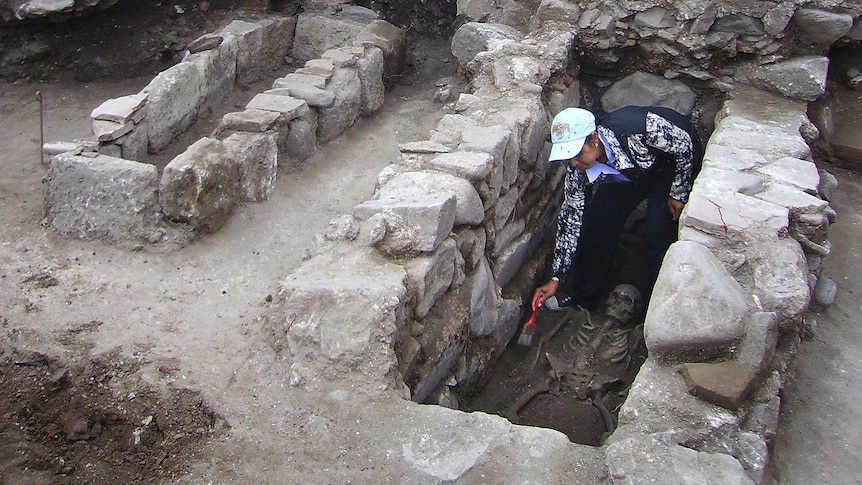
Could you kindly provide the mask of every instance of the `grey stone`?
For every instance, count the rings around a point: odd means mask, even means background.
[[[736,362],[741,366],[760,376],[766,370],[771,363],[778,341],[779,334],[777,320],[777,315],[773,312],[756,312],[747,318],[745,335],[740,344],[736,356]]]
[[[324,59],[313,59],[307,61],[302,68],[297,70],[296,72],[318,76],[321,76],[328,79],[332,76],[335,67],[332,61]]]
[[[830,306],[834,301],[837,294],[837,286],[835,282],[829,278],[823,275],[821,275],[817,280],[813,293],[812,301],[822,309]]]
[[[756,194],[764,189],[764,181],[763,177],[738,171],[715,168],[709,166],[703,168],[697,179],[696,185],[698,189],[708,193],[723,192],[734,192],[748,195],[752,195]]]
[[[656,106],[661,106],[673,109],[685,115],[690,115],[694,106],[695,98],[693,91],[680,81],[670,80],[657,75],[640,72],[636,72],[615,83],[605,93],[601,99],[602,110],[612,111],[627,105]]]
[[[766,33],[772,36],[776,36],[782,33],[789,23],[795,11],[794,5],[790,3],[784,2],[777,5],[766,13],[762,19]]]
[[[186,49],[192,54],[214,49],[218,47],[225,40],[222,36],[211,34],[205,34],[189,43]]]
[[[121,146],[122,158],[130,160],[144,161],[148,152],[148,130],[147,128],[148,122],[141,121],[128,133],[114,142]]]
[[[438,155],[431,160],[430,166],[434,168],[466,179],[475,184],[479,183],[489,175],[494,167],[494,159],[490,154],[481,152],[452,152]]]
[[[406,40],[404,31],[388,22],[381,20],[374,20],[364,27],[361,32],[356,35],[353,45],[359,45],[367,48],[372,46],[381,49],[383,54],[383,82],[386,89],[394,88],[399,75],[403,72],[406,61]]]
[[[782,185],[774,185],[756,195],[757,198],[788,208],[793,215],[799,214],[820,213],[827,207],[828,203],[821,199],[796,188]]]
[[[740,485],[753,485],[739,461],[728,454],[699,452],[675,443],[663,441],[657,438],[644,437],[639,439],[631,438],[611,444],[607,447],[606,455],[610,474],[620,483],[716,483]]]
[[[774,237],[787,232],[789,221],[789,210],[782,206],[738,193],[725,194],[721,193],[711,194],[694,189],[681,217],[682,224],[715,236],[724,237],[734,235],[755,237],[759,235]]]
[[[465,261],[467,269],[471,269],[477,265],[484,256],[486,241],[486,235],[484,229],[480,228],[475,229],[466,227],[461,227],[455,229],[455,238],[459,249]]]
[[[785,157],[791,157],[806,160],[811,159],[811,151],[809,146],[797,131],[795,135],[780,126],[753,121],[737,115],[733,115],[724,118],[718,123],[714,132],[709,141],[709,145],[715,144],[730,147],[734,147],[738,150],[752,150],[761,154],[768,160],[775,160]]]
[[[424,154],[439,153],[447,153],[451,152],[451,148],[442,144],[429,141],[417,141],[415,142],[407,142],[399,144],[399,150],[403,153],[420,153]]]
[[[819,173],[821,182],[818,191],[818,195],[823,199],[831,202],[833,200],[838,184],[837,178],[832,174],[825,170],[819,170]]]
[[[317,148],[317,112],[314,110],[309,110],[307,114],[299,118],[290,121],[287,135],[283,139],[279,145],[280,149],[285,150],[288,155],[295,160],[301,162],[306,160],[313,155]]]
[[[358,54],[353,52],[352,47],[344,47],[340,48],[326,50],[321,56],[323,59],[330,60],[336,68],[347,68],[355,66],[358,58]],[[361,53],[365,49],[358,48]]]
[[[493,270],[497,284],[501,287],[505,287],[508,282],[512,280],[522,266],[528,255],[531,242],[532,234],[526,233],[513,241],[509,246],[503,249],[493,263]]]
[[[335,241],[340,241],[344,240],[348,241],[357,239],[359,235],[360,229],[355,219],[349,215],[342,215],[330,220],[329,222],[324,236],[326,240]]]
[[[746,252],[748,263],[752,268],[754,292],[757,297],[758,309],[777,313],[781,330],[786,330],[788,325],[795,324],[807,308],[810,300],[810,290],[807,280],[807,267],[804,253],[796,241],[787,237],[774,240],[771,244],[749,248]]]
[[[261,75],[261,59],[266,58],[262,56],[264,40],[264,27],[260,23],[241,20],[232,20],[219,34],[226,38],[234,38],[237,46],[236,65],[236,82],[247,83],[257,81]],[[272,42],[272,38],[266,38],[267,43]]]
[[[73,154],[80,154],[83,148],[83,144],[76,142],[70,142],[60,141],[56,142],[47,142],[42,145],[42,154],[51,156],[61,154],[61,153],[78,152]]]
[[[812,8],[800,8],[792,17],[791,23],[801,31],[810,40],[816,44],[829,45],[843,37],[848,33],[853,25],[853,16],[849,14],[835,13],[823,10]]]
[[[221,130],[230,131],[261,132],[269,131],[279,119],[281,114],[277,112],[258,109],[247,109],[240,112],[233,112],[225,114],[222,118],[220,125]]]
[[[131,121],[136,122],[140,121],[145,113],[141,112],[146,104],[148,95],[142,92],[136,94],[124,96],[118,98],[108,99],[92,111],[91,117],[96,120],[103,120],[115,122],[121,124],[125,124]]]
[[[445,350],[440,359],[434,367],[418,384],[412,396],[412,400],[419,403],[425,403],[431,393],[453,366],[463,351],[466,342],[461,342],[455,343]]]
[[[727,146],[711,141],[707,145],[705,152],[703,164],[704,168],[713,168],[724,169],[737,172],[750,169],[756,166],[768,164],[767,159],[760,153],[754,150],[748,149],[740,149],[733,146]]]
[[[452,283],[454,275],[455,252],[458,250],[453,239],[445,239],[434,252],[428,255],[409,259],[404,266],[407,276],[408,289],[416,296],[415,316],[420,319],[426,316],[434,304],[446,291]]]
[[[369,393],[379,392],[381,386],[396,390],[403,388],[403,382],[398,375],[395,355],[391,343],[397,328],[403,326],[406,310],[403,303],[407,301],[406,274],[400,266],[383,261],[367,248],[321,254],[307,261],[281,283],[281,290],[268,319],[277,335],[284,335],[294,362],[302,363],[291,368],[295,382],[313,388],[335,389],[347,384],[349,389]]]
[[[297,16],[294,36],[291,53],[292,57],[304,61],[319,57],[326,50],[347,44],[360,33],[363,28],[374,19],[369,17],[364,19],[351,18],[343,14],[328,15],[322,12],[304,12]]]
[[[157,198],[158,176],[156,166],[100,155],[90,158],[67,154],[52,156],[50,168],[45,178],[46,186],[46,209],[48,224],[61,235],[85,239],[94,238],[104,238],[115,241],[138,241],[159,242],[161,238],[160,229],[161,216]]]
[[[100,120],[93,120],[92,124],[93,128],[93,133],[98,141],[105,142],[115,140],[129,133],[134,127],[134,123],[130,121],[122,124],[117,122]]]
[[[233,89],[236,78],[238,40],[234,37],[229,37],[216,48],[198,53],[187,55],[182,62],[194,65],[201,74],[202,81],[198,111],[205,110],[221,104],[226,97]]]
[[[367,117],[377,111],[383,106],[384,100],[384,57],[383,52],[380,48],[374,47],[365,48],[365,55],[357,60],[356,71],[361,84],[361,105],[359,115]]]
[[[277,79],[273,84],[273,88],[285,87],[289,87],[290,84],[302,84],[314,87],[320,89],[324,89],[331,78],[331,74],[326,76],[298,73],[297,71],[286,75],[282,78]]]
[[[336,96],[335,92],[322,89],[302,81],[286,78],[275,79],[273,85],[273,89],[265,92],[271,94],[287,94],[292,97],[303,100],[310,106],[318,108],[330,107],[334,103]]]
[[[644,325],[644,335],[647,347],[651,353],[697,362],[719,355],[728,355],[732,347],[739,342],[744,333],[744,317],[747,312],[747,298],[743,289],[708,249],[696,243],[688,241],[678,241],[670,247],[665,257],[651,298]]]
[[[430,172],[407,172],[400,174],[389,180],[376,191],[375,198],[384,199],[395,199],[415,197],[421,197],[428,194],[454,195],[456,199],[456,204],[454,224],[458,226],[463,225],[480,225],[484,218],[482,203],[474,187],[464,179],[448,174],[428,171]]]
[[[509,245],[513,240],[523,234],[526,227],[525,220],[519,219],[510,222],[506,224],[496,232],[493,245],[491,249],[491,257],[497,257],[501,253],[503,249]]]
[[[359,114],[361,106],[361,84],[355,69],[337,68],[334,73],[328,85],[326,90],[335,93],[336,97],[332,106],[318,109],[318,117],[317,136],[320,141],[329,141],[339,136],[354,123]]]
[[[187,223],[196,229],[206,232],[215,232],[224,224],[235,206],[239,196],[239,173],[235,162],[222,142],[205,136],[193,144],[183,153],[174,158],[164,169],[159,186],[159,202],[165,215],[174,220]]]
[[[461,26],[452,37],[452,52],[462,65],[474,59],[480,52],[488,51],[501,44],[511,43],[521,41],[525,36],[512,27],[500,24],[469,22]]]
[[[566,22],[571,24],[575,24],[579,18],[581,10],[579,4],[561,0],[542,0],[536,12],[534,20],[540,22],[551,21]]]
[[[296,29],[297,20],[297,16],[290,16],[284,17],[271,14],[257,21],[262,25],[262,38],[266,40],[262,46],[261,54],[258,59],[261,60],[276,59],[281,60],[289,56],[292,47],[294,43],[294,33]],[[241,65],[238,65],[238,79],[242,79]]]
[[[282,119],[290,120],[302,116],[309,109],[307,104],[304,100],[282,95],[263,93],[259,93],[247,103],[246,110],[260,110],[280,113]]]
[[[498,322],[498,312],[497,291],[492,272],[486,259],[482,258],[480,262],[468,277],[467,284],[470,288],[470,333],[478,338],[489,335],[496,331],[496,326]]]
[[[201,103],[201,94],[205,80],[202,72],[190,63],[181,62],[157,75],[141,92],[148,94],[148,111],[145,117],[147,124],[149,151],[156,154],[171,142],[176,135],[185,131],[197,117],[198,109]]]
[[[387,231],[385,237],[376,247],[388,255],[400,255],[406,253],[434,251],[449,235],[452,229],[455,217],[456,203],[454,194],[431,193],[423,196],[376,199],[363,202],[354,208],[354,217],[363,221],[378,213],[382,213],[386,222]]]
[[[240,201],[259,202],[269,199],[276,186],[278,159],[278,149],[274,134],[269,133],[235,133],[224,140],[224,145],[231,153],[236,162],[239,174]]]
[[[652,7],[642,12],[639,12],[634,16],[635,22],[647,27],[655,29],[665,29],[676,25],[677,23],[672,11],[666,9],[661,7]]]
[[[711,31],[725,32],[742,35],[758,36],[766,33],[763,24],[762,20],[741,13],[737,13],[718,18],[716,20],[711,27]]]
[[[788,97],[808,101],[812,101],[822,96],[825,92],[829,58],[820,56],[808,56],[756,67],[752,72],[752,78],[755,83],[764,88],[781,94]]]
[[[773,180],[780,183],[797,188],[809,194],[816,195],[820,184],[820,175],[814,162],[791,157],[784,157],[772,163],[764,166],[756,168],[758,172],[766,175]]]
[[[492,0],[457,0],[456,5],[456,14],[470,21],[479,21],[489,17],[489,15],[493,12],[495,5]]]

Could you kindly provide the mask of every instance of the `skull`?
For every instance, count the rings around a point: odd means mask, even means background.
[[[642,299],[640,291],[634,286],[630,284],[620,284],[611,293],[607,301],[607,306],[606,315],[616,319],[622,324],[626,323],[641,311],[642,303]]]

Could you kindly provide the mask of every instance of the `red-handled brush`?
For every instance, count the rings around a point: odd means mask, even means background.
[[[527,347],[531,346],[533,335],[535,334],[536,326],[536,318],[539,308],[539,295],[536,296],[532,303],[532,312],[530,317],[524,325],[522,329],[521,333],[517,342],[517,346]]]

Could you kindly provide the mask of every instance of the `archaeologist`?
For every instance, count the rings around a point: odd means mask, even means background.
[[[568,165],[565,181],[565,197],[559,217],[552,267],[552,279],[535,290],[533,301],[554,311],[577,305],[592,310],[601,298],[600,293],[611,268],[618,239],[628,217],[643,200],[647,199],[647,214],[644,224],[648,246],[649,288],[643,288],[645,295],[650,295],[667,248],[678,238],[678,219],[689,196],[693,182],[702,167],[703,149],[697,130],[686,116],[668,108],[629,106],[607,113],[594,114],[586,109],[568,108],[560,112],[552,121],[550,162],[565,161]]]

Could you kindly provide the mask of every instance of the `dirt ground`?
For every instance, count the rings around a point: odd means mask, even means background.
[[[74,56],[44,57],[41,69],[15,71],[14,64],[5,63],[0,91],[0,259],[0,483],[103,483],[168,481],[183,474],[190,463],[222,460],[217,443],[233,432],[255,442],[256,450],[273,450],[302,435],[296,424],[280,434],[248,432],[291,407],[263,394],[272,384],[265,376],[235,385],[238,373],[248,377],[248,354],[259,344],[258,321],[281,280],[301,264],[332,217],[346,213],[371,195],[379,171],[398,157],[398,143],[424,139],[448,107],[432,102],[436,81],[455,72],[445,41],[413,44],[411,69],[374,117],[360,120],[348,133],[324,146],[302,166],[279,167],[277,188],[270,201],[240,207],[222,230],[183,248],[145,248],[133,252],[97,242],[60,239],[45,227],[42,178],[47,168],[40,160],[40,118],[36,92],[43,96],[45,141],[66,140],[90,136],[90,111],[104,100],[139,91],[162,64],[142,64],[137,77],[101,81],[113,62],[98,59],[104,43],[73,61]],[[856,171],[835,167],[840,182],[839,223],[833,235],[834,253],[827,271],[840,286],[837,303],[817,317],[819,334],[803,345],[797,379],[786,390],[786,429],[777,439],[779,483],[846,483],[860,472],[858,462],[842,458],[854,455],[860,439],[858,405],[862,391],[854,385],[859,367],[859,293],[860,188]],[[198,25],[183,14],[156,11],[180,26],[194,24],[166,48],[141,38],[126,44],[147,46],[145,58],[168,62],[185,41],[224,21],[214,1]],[[591,444],[599,443],[603,431],[596,407],[568,396],[589,416]],[[249,85],[229,98],[222,110],[233,111],[259,90]],[[520,419],[547,419],[539,398],[523,410]],[[523,365],[523,355],[507,354],[498,372],[507,374]],[[274,469],[245,469],[247,479],[274,482]],[[209,133],[221,112],[215,112],[188,137]],[[577,326],[570,324],[550,348],[568,341]],[[513,387],[497,408],[504,409],[524,388]],[[172,2],[187,12],[196,12],[194,3]],[[621,397],[611,393],[608,405],[613,409]],[[532,379],[543,380],[543,368]]]

